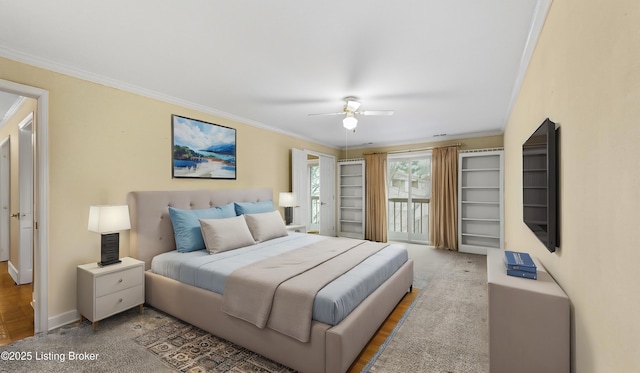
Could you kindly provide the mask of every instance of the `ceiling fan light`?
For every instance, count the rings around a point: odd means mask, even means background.
[[[352,114],[354,113],[347,113],[347,115],[343,120],[343,126],[348,130],[352,130],[356,128],[357,124],[357,118]]]

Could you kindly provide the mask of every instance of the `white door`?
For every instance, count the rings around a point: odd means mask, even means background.
[[[19,274],[17,284],[26,284],[32,282],[33,274],[33,183],[34,179],[33,174],[33,153],[34,149],[33,134],[33,114],[30,114],[19,126],[19,158],[18,162],[19,168],[19,210],[18,214],[19,224]]]
[[[6,261],[9,259],[10,245],[10,139],[7,137],[0,145],[0,261]]]
[[[307,175],[307,153],[303,150],[292,148],[292,191],[296,196],[296,206],[293,210],[293,224],[301,224],[309,228],[310,219],[309,221],[310,211],[308,207],[310,203],[310,198],[308,194],[309,186]]]
[[[320,229],[319,231],[321,235],[332,236],[336,236],[335,221],[335,158],[330,156],[320,155]]]

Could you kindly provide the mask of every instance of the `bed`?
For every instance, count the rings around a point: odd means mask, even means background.
[[[301,372],[345,372],[413,283],[413,262],[409,259],[400,264],[397,270],[336,324],[311,319],[308,337],[305,342],[267,327],[260,328],[251,323],[223,312],[224,296],[209,289],[186,283],[154,272],[151,268],[154,257],[164,258],[175,253],[176,246],[172,222],[168,211],[169,207],[188,210],[205,209],[237,202],[260,202],[273,200],[272,189],[256,189],[225,190],[161,191],[137,191],[129,193],[128,200],[131,216],[130,255],[145,262],[145,300],[147,304],[214,334]],[[297,233],[280,239],[284,241],[296,241],[305,242],[307,235]]]

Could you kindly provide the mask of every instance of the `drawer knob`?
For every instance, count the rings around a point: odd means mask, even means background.
[[[120,278],[118,282],[120,283],[124,282],[123,281],[122,277],[121,280]]]
[[[118,302],[121,303],[122,303],[123,299],[121,297]]]

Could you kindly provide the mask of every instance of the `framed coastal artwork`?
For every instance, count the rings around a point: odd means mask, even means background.
[[[236,179],[236,129],[172,114],[172,178],[223,179]]]

